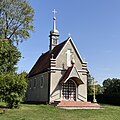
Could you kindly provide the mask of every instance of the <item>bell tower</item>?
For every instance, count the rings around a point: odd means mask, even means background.
[[[49,45],[50,48],[49,49],[51,50],[58,44],[59,32],[56,27],[56,18],[55,13],[56,15],[57,11],[56,12],[54,8],[54,11],[51,11],[54,13],[53,22],[53,28],[50,32],[50,36],[49,34],[50,40],[50,47]]]

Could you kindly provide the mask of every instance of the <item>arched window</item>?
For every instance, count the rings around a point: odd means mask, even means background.
[[[33,86],[35,89],[37,81],[36,78],[34,78],[33,82]]]
[[[33,88],[32,87],[32,84],[30,79],[29,81],[29,89]]]
[[[44,86],[44,76],[42,74],[40,82],[40,87],[43,88]]]

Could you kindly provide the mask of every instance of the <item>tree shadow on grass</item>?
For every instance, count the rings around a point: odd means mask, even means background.
[[[0,109],[8,109],[8,107],[4,105],[0,105]]]
[[[5,114],[7,109],[8,108],[6,108],[2,106],[2,109],[0,106],[0,114]]]
[[[4,113],[8,110],[6,109],[9,109],[9,107],[5,105],[0,105],[0,114],[6,114]]]

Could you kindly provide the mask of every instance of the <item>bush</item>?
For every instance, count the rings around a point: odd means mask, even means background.
[[[120,93],[113,93],[111,94],[102,94],[96,95],[96,98],[98,103],[107,104],[116,105],[120,105]],[[94,102],[93,101],[93,96],[92,95],[88,95],[88,101]]]
[[[120,93],[113,93],[111,94],[106,94],[98,95],[97,98],[98,102],[101,103],[115,105],[120,105]]]
[[[27,81],[25,77],[25,74],[18,74],[10,72],[8,73],[9,72],[1,74],[0,75],[0,96],[3,101],[6,102],[9,108],[15,108],[19,107],[20,102],[22,102],[24,96],[26,91],[27,85]]]

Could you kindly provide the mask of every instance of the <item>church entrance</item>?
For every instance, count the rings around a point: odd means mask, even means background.
[[[63,99],[67,100],[76,101],[76,84],[73,80],[69,79],[67,82],[62,85],[62,93]]]

